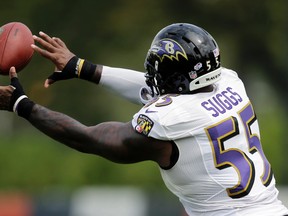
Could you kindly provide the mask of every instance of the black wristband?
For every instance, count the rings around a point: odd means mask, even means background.
[[[28,119],[32,111],[33,107],[36,104],[28,98],[25,98],[21,100],[18,104],[16,110],[15,110],[17,114],[21,117],[26,118],[24,119]]]
[[[97,65],[94,64],[86,60],[84,60],[84,62],[81,69],[80,69],[78,73],[78,77],[85,80],[91,81],[92,78],[95,72]]]
[[[94,64],[86,60],[79,58],[76,56],[75,56],[71,58],[65,66],[62,71],[62,73],[53,74],[53,76],[58,76],[57,78],[55,77],[53,78],[57,80],[58,80],[76,77],[86,80],[91,81],[92,78],[95,72],[97,65]]]

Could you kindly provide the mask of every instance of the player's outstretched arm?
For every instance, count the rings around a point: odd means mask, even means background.
[[[61,113],[52,111],[40,105],[35,105],[28,119],[29,122],[41,131],[50,137],[68,146],[81,152],[98,155],[116,163],[134,163],[147,160],[151,160],[157,162],[160,166],[165,167],[169,166],[170,160],[170,155],[172,150],[169,142],[160,141],[143,136],[135,132],[130,122],[126,123],[116,122],[107,122],[88,127],[68,116]]]
[[[134,103],[141,104],[145,103],[145,100],[141,99],[139,95],[142,87],[149,89],[145,81],[144,73],[133,70],[127,69],[103,66],[94,64],[86,60],[79,58],[67,48],[66,44],[59,38],[52,37],[40,31],[39,36],[34,35],[34,40],[40,45],[38,46],[33,44],[32,48],[42,56],[50,60],[55,66],[55,72],[45,80],[44,86],[48,87],[56,81],[74,78],[79,78],[87,80],[103,86],[120,96]]]
[[[26,96],[17,76],[14,66],[10,71],[11,84],[8,86],[0,86],[0,110],[6,110],[15,112],[20,116],[24,118],[43,133],[65,145],[81,152],[98,155],[118,163],[133,163],[148,160],[156,161],[160,166],[165,167],[169,166],[170,161],[170,157],[172,150],[172,146],[170,142],[162,141],[140,135],[134,131],[131,122],[126,123],[116,122],[106,122],[90,127],[82,124],[78,121],[62,113],[56,112],[35,103]]]

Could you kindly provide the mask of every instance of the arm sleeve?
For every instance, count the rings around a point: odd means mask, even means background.
[[[104,66],[103,67],[102,73],[99,84],[103,86],[117,95],[130,101],[137,104],[143,104],[143,100],[141,97],[141,91],[142,93],[144,87],[144,89],[148,89],[150,88],[146,85],[144,73],[128,69],[119,68]]]

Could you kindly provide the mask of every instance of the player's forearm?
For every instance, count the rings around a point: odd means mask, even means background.
[[[115,94],[123,98],[128,100],[133,103],[138,104],[142,104],[142,102],[140,96],[140,92],[141,88],[146,86],[148,88],[146,84],[145,79],[144,73],[137,71],[129,69],[119,68],[113,67],[103,66],[101,71],[101,75],[99,79],[99,84],[107,89],[111,91]],[[100,73],[100,69],[99,72],[97,73]]]
[[[106,158],[110,160],[119,162],[124,159],[119,159],[116,153],[115,155],[116,150],[119,154],[121,150],[114,144],[120,142],[122,135],[123,134],[118,132],[119,126],[125,123],[109,123],[101,124],[89,127],[70,117],[62,113],[54,111],[40,105],[35,104],[28,118],[26,118],[32,125],[43,133],[55,140],[69,147],[85,153],[95,154]]]
[[[35,104],[33,108],[31,113],[27,119],[31,124],[42,132],[55,140],[60,142],[72,148],[82,152],[87,152],[85,145],[89,142],[89,138],[88,128],[84,125],[70,117],[64,114],[58,112],[52,111],[42,106]]]
[[[122,143],[126,136],[124,132],[125,130],[127,134],[127,129],[122,130],[119,128],[130,128],[129,133],[134,133],[130,123],[112,122],[108,122],[89,127],[82,124],[76,120],[62,113],[53,111],[40,105],[35,104],[30,115],[27,119],[33,126],[53,139],[69,147],[84,153],[94,154],[115,162],[122,163],[130,163],[143,160],[128,152],[126,147]],[[132,142],[127,139],[126,142]]]
[[[141,100],[140,93],[141,88],[144,87],[148,88],[146,84],[145,79],[144,73],[128,69],[112,67],[105,66],[99,65],[94,64],[84,59],[79,58],[75,55],[66,65],[61,73],[54,73],[52,79],[63,79],[58,76],[76,77],[93,82],[93,83],[100,84],[106,88],[119,96],[132,102],[138,104],[143,104],[143,100]]]

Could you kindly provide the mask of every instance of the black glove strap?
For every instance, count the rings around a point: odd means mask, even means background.
[[[10,100],[9,111],[13,111],[17,113],[20,116],[24,118],[28,119],[32,111],[33,107],[36,104],[28,98],[25,94],[23,89],[17,77],[15,77],[11,79],[11,83],[10,85],[14,88],[15,88],[13,92]]]
[[[23,95],[25,95],[24,91],[17,77],[13,77],[11,80],[10,87],[11,85],[14,89],[14,91],[13,92],[10,100],[9,111],[13,111],[13,107],[17,100],[19,98]]]
[[[93,64],[90,62],[86,60],[79,58],[77,56],[73,56],[68,62],[63,69],[61,73],[61,71],[55,71],[52,75],[47,78],[55,81],[62,80],[64,80],[78,77],[78,78],[86,80],[91,81],[92,78],[94,73],[95,73],[96,67],[98,65]]]
[[[68,62],[63,69],[61,75],[62,73],[64,77],[65,76],[66,80],[67,78],[71,78],[78,77],[78,70],[79,58],[76,56],[75,56],[71,58]]]
[[[63,69],[61,73],[61,71],[56,71],[51,75],[47,78],[56,81],[60,80],[64,80],[73,78],[78,77],[78,71],[76,66],[78,61],[78,57],[74,56],[68,62]]]

